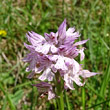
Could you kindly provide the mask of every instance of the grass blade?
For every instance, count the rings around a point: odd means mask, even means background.
[[[106,88],[109,82],[110,74],[110,57],[109,57],[106,71],[103,78],[102,85],[100,91],[100,95],[104,97],[105,97]]]
[[[9,103],[11,110],[16,110],[15,106],[12,101],[10,95],[6,92],[1,84],[0,83],[0,88],[6,97]]]
[[[69,103],[69,99],[65,90],[65,95],[67,106],[68,110],[71,110],[71,107]]]
[[[85,94],[85,87],[82,87],[82,104],[83,110],[85,110],[85,101],[86,103]]]
[[[87,110],[93,108],[102,104],[104,104],[110,101],[110,99],[107,100],[102,102],[101,102],[92,106],[87,108]]]

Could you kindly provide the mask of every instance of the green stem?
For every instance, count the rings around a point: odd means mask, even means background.
[[[62,92],[59,97],[58,99],[57,97],[58,109],[59,110],[64,110],[64,105],[63,96],[63,92]]]
[[[64,110],[64,103],[63,96],[63,92],[61,92],[60,95],[60,102],[61,110]]]
[[[63,86],[63,82],[58,72],[55,76],[55,80],[56,88],[56,93],[58,97],[57,100],[58,106],[58,110],[64,110],[64,106],[63,93],[63,88],[62,90]]]

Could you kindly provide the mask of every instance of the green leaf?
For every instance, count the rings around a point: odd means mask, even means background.
[[[14,104],[17,105],[19,101],[23,96],[23,90],[19,89],[21,90],[18,91],[11,97]]]

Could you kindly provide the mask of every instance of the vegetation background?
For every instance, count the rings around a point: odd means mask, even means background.
[[[36,88],[31,86],[31,84],[37,81],[36,77],[31,80],[29,80],[26,78],[29,73],[25,72],[26,64],[22,62],[22,59],[28,52],[22,43],[27,42],[25,35],[27,32],[32,30],[42,35],[45,32],[50,33],[51,31],[56,32],[59,26],[66,17],[67,21],[67,27],[75,26],[76,30],[80,32],[81,36],[80,40],[91,39],[85,44],[86,50],[85,49],[86,58],[82,63],[86,66],[84,67],[94,72],[103,73],[100,75],[94,76],[87,81],[85,86],[81,87],[75,86],[76,90],[72,91],[68,90],[64,96],[65,106],[65,110],[110,110],[110,0],[0,0],[0,31],[6,31],[7,35],[0,34],[0,110],[57,110],[55,100],[48,101],[46,97],[40,98]]]

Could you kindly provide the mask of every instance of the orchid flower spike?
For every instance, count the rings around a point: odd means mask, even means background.
[[[48,95],[48,98],[49,100],[53,98],[57,95],[58,91],[56,91],[58,84],[60,84],[62,89],[60,90],[63,90],[63,88],[74,90],[75,89],[73,86],[73,82],[77,84],[79,86],[83,86],[85,83],[85,79],[86,79],[99,73],[91,72],[88,70],[83,69],[81,65],[74,59],[80,54],[80,59],[81,61],[84,60],[85,56],[84,52],[85,48],[84,47],[80,48],[79,49],[79,45],[82,45],[86,43],[89,39],[76,42],[74,41],[80,37],[80,36],[79,32],[75,31],[75,28],[73,27],[68,28],[70,29],[66,29],[67,25],[66,24],[66,18],[61,25],[59,27],[57,32],[50,32],[50,34],[46,33],[44,33],[44,37],[32,31],[27,33],[26,36],[30,44],[28,44],[24,43],[24,45],[29,51],[29,52],[23,60],[25,62],[29,63],[29,65],[26,69],[27,72],[31,71],[31,72],[28,76],[29,79],[33,78],[37,73],[39,75],[38,80],[42,81],[38,84],[32,85],[37,87],[39,92],[43,91],[42,92],[42,94],[46,93],[47,91]],[[63,83],[61,83],[62,81],[60,80],[63,80]],[[83,83],[82,81],[83,78]],[[53,83],[54,81],[54,85]]]

